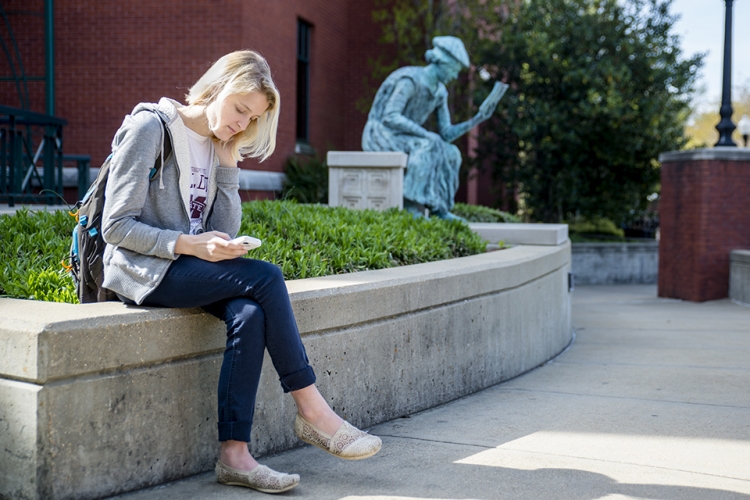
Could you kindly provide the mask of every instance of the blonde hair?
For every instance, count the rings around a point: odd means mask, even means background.
[[[275,151],[280,101],[279,93],[272,79],[270,68],[266,60],[257,52],[249,50],[242,50],[227,54],[214,63],[206,72],[190,89],[186,97],[187,104],[207,106],[217,100],[223,100],[229,95],[259,92],[265,96],[269,104],[268,109],[256,120],[251,121],[245,129],[233,137],[232,155],[238,161],[247,157],[260,158],[260,162],[266,159]]]

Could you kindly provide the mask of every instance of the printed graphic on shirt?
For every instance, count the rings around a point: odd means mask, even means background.
[[[191,198],[190,204],[191,210],[191,219],[200,219],[205,209],[206,197],[200,196],[196,198]]]
[[[190,201],[190,212],[191,226],[190,233],[195,234],[202,226],[203,217],[205,210],[208,191],[208,182],[207,169],[193,166],[191,170]]]
[[[209,138],[198,134],[186,127],[190,152],[190,203],[189,207],[190,223],[190,234],[196,234],[204,229],[203,218],[208,215],[206,211],[213,155],[213,147]]]

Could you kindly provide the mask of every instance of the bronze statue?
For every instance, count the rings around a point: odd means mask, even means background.
[[[459,171],[462,159],[459,149],[450,143],[490,117],[507,88],[506,84],[497,81],[490,94],[481,105],[477,114],[465,122],[452,125],[447,100],[448,94],[445,84],[455,79],[461,69],[469,67],[469,57],[462,41],[456,37],[438,36],[433,39],[434,48],[427,51],[425,55],[428,66],[413,66],[400,68],[387,77],[376,94],[362,137],[362,147],[364,151],[401,151],[409,155],[404,182],[404,208],[416,215],[423,215],[422,207],[428,208],[431,214],[444,219],[461,219],[451,213],[459,180]],[[433,112],[436,112],[438,132],[429,131],[422,126]]]

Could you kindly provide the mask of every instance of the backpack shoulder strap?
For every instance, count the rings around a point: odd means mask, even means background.
[[[170,156],[173,150],[171,139],[171,136],[164,122],[159,118],[162,125],[162,131],[164,140],[163,143],[163,150],[157,155],[154,166],[149,173],[149,180],[151,181],[155,180],[160,169]]]

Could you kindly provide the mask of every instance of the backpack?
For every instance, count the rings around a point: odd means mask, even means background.
[[[75,217],[77,222],[73,231],[68,265],[62,265],[68,271],[73,279],[79,301],[83,303],[102,302],[119,299],[114,292],[102,287],[104,277],[103,270],[103,254],[106,246],[101,233],[101,222],[103,209],[105,201],[105,190],[109,174],[109,169],[113,154],[110,154],[101,166],[96,179],[89,188],[82,200],[78,201],[70,215]],[[165,137],[163,155],[162,160],[166,161],[172,150],[171,140],[168,132],[164,130]],[[150,182],[155,179],[162,164],[159,153],[149,174]]]

